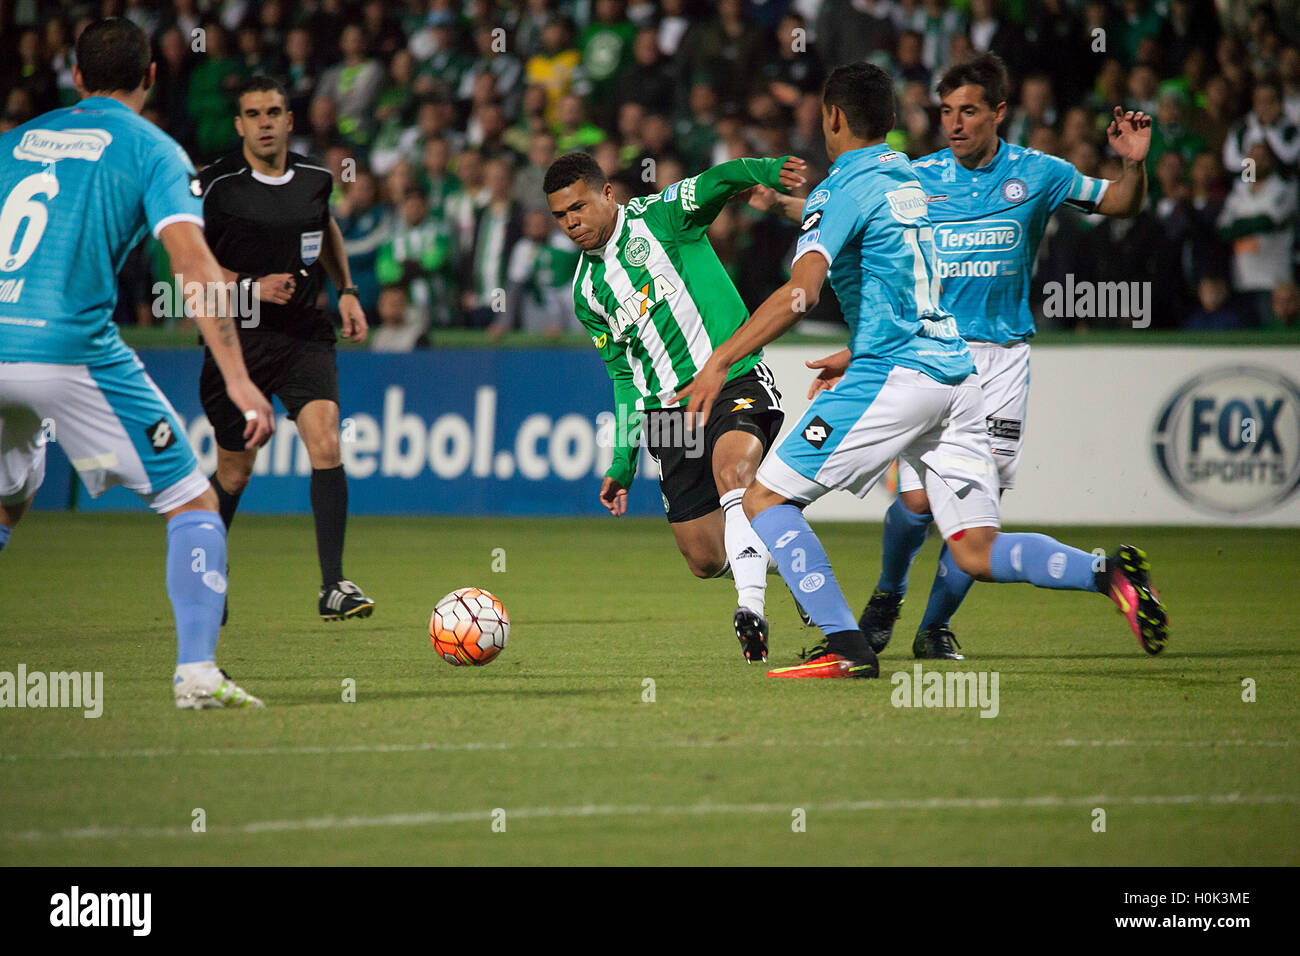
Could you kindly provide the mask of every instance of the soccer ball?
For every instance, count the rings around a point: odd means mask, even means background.
[[[447,662],[456,666],[466,665],[481,666],[495,659],[506,645],[509,629],[509,616],[501,601],[486,590],[471,587],[458,589],[445,596],[436,604],[430,620],[429,631],[434,650]]]

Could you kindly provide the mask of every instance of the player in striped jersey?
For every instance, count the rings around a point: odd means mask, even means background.
[[[747,661],[766,660],[769,627],[763,613],[769,553],[750,527],[740,501],[784,421],[779,394],[757,348],[732,363],[719,399],[719,413],[702,433],[687,428],[683,410],[673,396],[746,319],[749,313],[706,238],[708,226],[732,197],[760,185],[787,191],[804,184],[802,159],[735,159],[623,206],[615,201],[611,185],[591,156],[573,152],[553,162],[542,185],[554,217],[583,253],[573,279],[574,309],[604,361],[614,386],[616,409],[614,457],[601,485],[600,500],[614,517],[624,513],[641,439],[659,463],[665,509],[678,546],[695,576],[718,577],[730,567],[739,597],[732,623]]]

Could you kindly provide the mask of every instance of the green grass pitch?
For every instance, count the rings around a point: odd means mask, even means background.
[[[974,709],[904,709],[891,706],[891,673],[912,669],[910,646],[938,554],[930,540],[912,572],[912,590],[878,681],[775,681],[743,662],[731,631],[732,584],[691,578],[661,520],[352,519],[345,568],[379,603],[371,620],[326,625],[316,620],[315,552],[310,518],[238,517],[231,538],[231,618],[217,660],[268,705],[264,711],[177,713],[170,696],[175,640],[163,581],[164,525],[152,517],[30,514],[0,558],[0,671],[103,671],[104,715],[90,720],[73,710],[0,709],[0,864],[1300,864],[1300,764],[1297,760],[1300,538],[1294,530],[1137,529],[1122,536],[1146,547],[1173,622],[1170,648],[1158,659],[1145,656],[1112,606],[1097,596],[977,583],[955,625],[969,659],[931,667],[999,673],[999,716],[987,720]],[[513,620],[508,649],[486,668],[451,668],[432,653],[425,628],[433,603],[447,591],[473,584],[501,596]],[[878,573],[879,525],[818,526],[851,601],[860,606]],[[779,578],[768,579],[774,663],[787,663],[812,642]],[[1120,529],[1045,529],[1084,549],[1115,546]],[[1243,702],[1243,679],[1255,681],[1255,702]],[[496,548],[504,549],[505,572],[492,571]],[[355,682],[355,703],[342,700],[347,679]]]

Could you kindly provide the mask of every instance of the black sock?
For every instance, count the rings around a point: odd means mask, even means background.
[[[323,586],[331,585],[343,579],[342,561],[348,502],[348,490],[344,469],[342,465],[329,469],[312,469],[310,497],[315,521],[317,545]]]
[[[225,490],[214,473],[211,479],[211,483],[218,497],[220,515],[227,530],[230,528],[242,493],[232,494]]]

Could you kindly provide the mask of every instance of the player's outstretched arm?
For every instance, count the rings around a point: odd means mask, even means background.
[[[1107,131],[1108,141],[1123,162],[1123,171],[1120,179],[1111,181],[1096,208],[1098,213],[1119,218],[1128,218],[1137,215],[1145,201],[1147,186],[1145,163],[1151,140],[1151,118],[1142,112],[1125,111],[1116,105],[1113,118]]]
[[[195,321],[222,374],[230,399],[245,414],[247,424],[244,434],[247,449],[256,448],[265,443],[274,431],[274,416],[268,400],[252,382],[245,366],[235,325],[235,311],[225,294],[231,286],[211,252],[198,225],[181,221],[165,226],[159,235],[174,269],[182,278],[183,288],[196,281],[206,290],[214,290],[214,295],[203,295]]]
[[[765,186],[775,191],[789,192],[806,184],[806,163],[797,157],[787,156],[778,158],[740,158],[717,165],[680,184],[681,207],[689,224],[707,227],[733,197],[756,186]]]
[[[713,404],[726,381],[727,373],[734,363],[780,337],[817,304],[823,284],[829,270],[829,262],[820,254],[804,254],[793,264],[791,279],[772,294],[730,338],[716,349],[688,386],[679,391],[674,398],[680,402],[689,397],[687,420],[702,428],[706,424]]]

